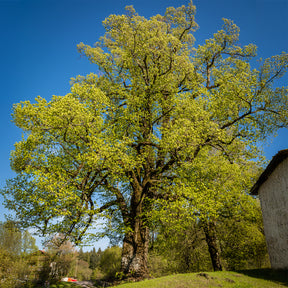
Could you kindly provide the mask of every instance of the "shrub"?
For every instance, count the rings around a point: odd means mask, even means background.
[[[100,263],[101,270],[104,274],[104,278],[108,279],[109,278],[114,278],[117,272],[120,271],[121,263],[121,253],[122,251],[120,247],[116,246],[109,248],[105,250],[101,256]]]

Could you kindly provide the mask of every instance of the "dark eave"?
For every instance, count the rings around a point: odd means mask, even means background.
[[[285,160],[288,156],[288,149],[284,149],[286,150],[281,150],[274,156],[270,162],[267,167],[260,176],[259,178],[252,188],[250,194],[253,195],[258,195],[258,191],[260,187],[269,177],[279,164]]]

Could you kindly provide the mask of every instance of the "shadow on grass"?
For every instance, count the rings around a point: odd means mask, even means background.
[[[288,287],[288,270],[282,270],[264,269],[255,269],[251,270],[240,270],[236,272],[238,272],[251,277],[258,278],[266,280],[271,280],[269,281],[277,282]]]

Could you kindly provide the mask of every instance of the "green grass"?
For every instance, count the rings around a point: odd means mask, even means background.
[[[114,287],[119,288],[192,288],[235,288],[273,288],[288,287],[288,271],[274,271],[270,269],[260,269],[258,270],[247,270],[235,272],[228,271],[216,272],[209,272],[185,274],[178,274],[139,282],[122,284]],[[61,282],[50,286],[50,288],[80,288],[76,284]]]
[[[222,272],[207,272],[203,273],[181,274],[168,276],[150,280],[145,280],[141,282],[121,284],[115,287],[120,288],[192,288],[220,288],[218,287],[227,288],[265,288],[288,287],[288,279],[285,281],[285,274],[282,278],[281,274],[278,278],[277,273],[275,273],[272,281],[265,279],[265,276],[267,276],[267,271],[256,270],[249,273],[242,271],[241,273],[224,271]]]

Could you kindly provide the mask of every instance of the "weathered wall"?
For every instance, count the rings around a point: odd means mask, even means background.
[[[272,269],[288,269],[288,158],[278,165],[267,180],[262,184],[259,190],[259,194],[263,216],[264,228],[269,255]]]

